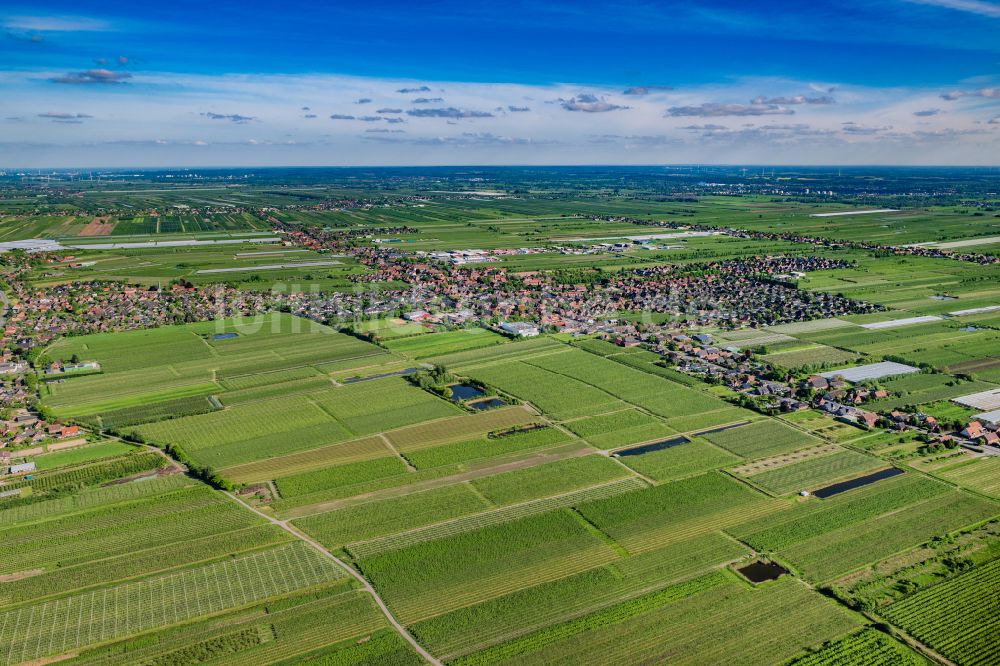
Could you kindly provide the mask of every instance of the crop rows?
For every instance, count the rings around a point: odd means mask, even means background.
[[[328,466],[362,461],[385,456],[392,454],[380,437],[368,437],[362,439],[349,441],[306,451],[227,468],[222,471],[225,477],[236,482],[247,482],[265,480],[313,470]]]
[[[694,440],[681,445],[639,455],[620,458],[621,462],[640,473],[657,481],[668,481],[706,472],[710,470],[722,468],[740,461],[741,459],[727,451],[698,440]]]
[[[280,397],[320,392],[331,387],[331,381],[326,376],[312,376],[304,378],[275,384],[254,387],[225,393],[220,396],[221,401],[226,407],[267,400]],[[261,408],[267,409],[266,402]]]
[[[138,427],[134,430],[149,441],[179,444],[193,452],[199,449],[211,448],[255,436],[276,435],[319,424],[335,425],[330,417],[313,404],[294,396],[271,400],[261,404],[238,405],[225,410],[203,415],[185,417]]]
[[[1000,458],[992,456],[986,456],[935,471],[934,474],[964,487],[970,488],[996,497],[1000,495]]]
[[[295,520],[296,526],[312,535],[328,547],[335,548],[347,543],[374,539],[444,521],[468,514],[482,512],[492,507],[487,501],[472,490],[468,483],[457,483],[431,489],[376,501],[371,501]]]
[[[868,628],[828,645],[817,651],[794,660],[789,666],[921,666],[927,663],[924,659],[891,637],[875,629]]]
[[[780,494],[805,489],[814,489],[825,482],[853,475],[879,467],[884,467],[885,463],[871,456],[847,450],[842,450],[828,455],[812,458],[771,470],[760,472],[750,477],[756,484]]]
[[[728,582],[726,576],[717,574],[676,587],[702,585],[687,594],[679,594],[672,598],[670,588],[525,637],[467,657],[457,663],[470,666],[488,663],[529,665],[559,663],[588,664],[668,662],[674,664],[734,663],[763,666],[783,662],[807,646],[837,637],[858,624],[856,620],[819,595],[793,581],[784,581],[760,590],[750,590],[741,585]],[[752,627],[754,639],[748,640],[747,633]]]
[[[517,520],[419,543],[358,560],[358,566],[405,622],[420,619],[535,584],[562,577],[618,559],[616,552],[570,513],[564,510],[521,518]]]
[[[527,557],[523,554],[517,563],[505,563],[501,566],[491,566],[460,582],[442,582],[426,589],[391,600],[390,604],[399,614],[400,620],[408,624],[523,589],[563,578],[616,561],[619,557],[610,547],[581,539],[555,541],[534,547]],[[483,576],[484,571],[496,571]]]
[[[474,479],[470,483],[479,493],[498,506],[514,504],[602,485],[631,475],[628,469],[604,456],[586,455],[546,463]]]
[[[996,515],[998,508],[994,502],[967,495],[956,491],[950,491],[945,495],[821,534],[786,547],[780,552],[815,581],[825,581],[919,544],[932,538]]]
[[[350,544],[346,549],[357,559],[368,558],[394,550],[402,549],[418,544],[529,517],[595,500],[626,493],[647,487],[641,480],[632,477],[554,497],[536,500],[459,518],[436,524],[371,540]]]
[[[435,357],[433,361],[451,368],[464,370],[478,364],[528,357],[538,354],[566,351],[566,346],[548,337],[538,337],[527,340],[520,340],[510,344],[489,347],[473,350],[453,353]]]
[[[46,518],[53,518],[69,512],[96,508],[103,505],[132,500],[154,495],[158,495],[190,485],[191,481],[183,475],[171,475],[132,483],[124,483],[98,488],[75,494],[44,501],[13,507],[0,512],[0,526],[7,526],[29,522]]]
[[[205,536],[184,540],[182,549],[172,542],[150,547],[138,543],[128,551],[108,557],[101,557],[102,553],[92,558],[78,560],[72,565],[51,568],[35,575],[4,583],[0,588],[0,607],[30,601],[37,601],[45,597],[133,578],[251,550],[288,541],[291,537],[281,529],[269,524],[227,531],[225,525],[220,526],[220,530]]]
[[[316,377],[318,373],[313,367],[306,366],[277,371],[230,377],[223,379],[221,383],[228,391],[236,391],[263,386],[268,386],[311,377]]]
[[[579,436],[585,438],[617,431],[654,426],[660,426],[660,430],[664,432],[671,432],[659,420],[635,409],[626,409],[617,412],[575,420],[567,423],[566,427]]]
[[[1000,610],[1000,560],[994,560],[945,582],[926,589],[888,607],[883,613],[887,618],[957,663],[972,665],[994,663],[997,655],[995,630],[988,618],[995,618]]]
[[[30,479],[23,479],[10,484],[13,487],[30,486],[34,492],[43,492],[51,490],[89,485],[161,468],[168,464],[167,459],[155,452],[140,452],[75,467],[65,470],[55,470],[37,475]]]
[[[104,373],[72,378],[62,383],[48,385],[56,399],[51,401],[56,406],[67,404],[88,406],[93,403],[112,403],[118,400],[126,400],[135,395],[162,392],[211,382],[210,359],[198,359],[172,365],[152,362],[148,366],[122,370],[110,371],[102,367]],[[188,356],[179,356],[169,359],[173,361]],[[198,358],[196,353],[192,358]]]
[[[405,452],[406,458],[419,469],[432,468],[484,458],[489,458],[512,454],[537,448],[550,447],[569,442],[571,438],[561,430],[553,427],[539,427],[495,438],[484,437]]]
[[[575,379],[518,361],[513,361],[501,365],[479,368],[468,372],[472,377],[532,403],[545,412],[559,418],[568,418],[577,412],[592,413],[609,410],[623,403],[607,393]],[[557,354],[561,358],[570,352]]]
[[[768,520],[760,525],[748,520],[745,528],[736,530],[735,534],[753,546],[762,550],[779,550],[792,544],[885,514],[946,493],[949,489],[944,484],[919,477],[901,475],[895,478],[881,481],[867,488],[849,492],[833,499],[800,504],[777,520]]]
[[[736,428],[704,435],[705,439],[742,457],[749,459],[761,458],[820,444],[819,440],[798,430],[772,419],[767,419]]]
[[[459,413],[458,409],[447,402],[409,384],[406,380],[398,378],[387,378],[358,383],[311,396],[317,405],[355,434],[371,434],[441,417],[453,416]]]
[[[145,509],[148,513],[138,511],[139,507],[131,506],[93,520],[83,516],[71,516],[61,520],[34,524],[25,528],[4,529],[0,553],[0,571],[13,572],[34,568],[42,564],[59,564],[63,566],[96,558],[116,555],[134,550],[138,544],[150,547],[216,534],[257,524],[257,518],[228,502],[175,507],[171,514],[169,504],[154,503]]]
[[[586,352],[575,350],[555,357],[542,357],[524,362],[560,375],[572,378],[627,402],[637,405],[666,418],[691,415],[711,410],[725,404],[716,398],[662,378]]]
[[[335,466],[291,476],[275,479],[275,483],[281,496],[286,499],[292,499],[318,492],[404,473],[408,470],[400,458],[391,456]]]
[[[94,643],[109,640],[247,604],[266,598],[339,578],[346,573],[305,544],[295,543],[251,555],[169,575],[44,602],[0,614],[0,662],[12,664],[50,654],[61,653]]]
[[[713,567],[746,555],[748,551],[734,541],[718,534],[710,534],[689,540],[666,549],[628,558],[564,578],[521,590],[423,621],[411,627],[415,635],[436,654],[448,659],[479,650],[612,605],[633,597],[644,595],[672,584],[704,573]]]
[[[785,506],[784,502],[770,499],[717,473],[710,473],[626,494],[589,502],[578,506],[579,511],[591,522],[634,553],[657,548],[666,542],[676,542],[687,536],[701,534],[728,526],[748,515],[771,512]]]
[[[223,468],[297,452],[306,451],[330,445],[351,438],[352,434],[334,420],[330,419],[309,425],[298,425],[289,430],[274,433],[251,436],[245,432],[241,438],[216,446],[198,448],[189,452],[192,457],[198,461],[216,468]],[[257,406],[267,412],[268,406]],[[274,420],[281,421],[272,414]]]
[[[666,418],[688,416],[711,411],[727,405],[713,396],[690,388],[699,385],[698,381],[676,371],[653,364],[661,358],[655,353],[634,349],[625,352],[599,359],[586,355],[575,356],[566,371],[558,370],[558,366],[547,366],[603,389],[616,396],[639,405]]]
[[[108,411],[100,413],[100,425],[107,429],[117,429],[170,418],[176,418],[210,412],[216,409],[205,395],[192,396],[137,406]]]
[[[476,666],[499,663],[542,648],[585,632],[620,623],[664,605],[670,604],[727,583],[727,578],[718,574],[713,574],[695,580],[670,587],[645,596],[623,602],[612,607],[554,626],[475,654],[456,660],[456,666]]]
[[[388,340],[385,345],[390,351],[403,353],[418,359],[464,351],[502,344],[507,341],[504,337],[485,329],[471,328],[433,334],[392,339]]]
[[[211,642],[219,637],[252,629],[261,630],[262,643],[247,650],[228,655],[222,660],[216,659],[198,663],[252,664],[270,663],[295,654],[306,653],[342,639],[385,626],[384,617],[366,592],[352,589],[347,578],[333,583],[306,589],[270,602],[266,600],[234,611],[162,629],[140,641],[125,639],[84,650],[72,663],[76,665],[124,666],[139,663],[149,666],[151,660],[186,648]],[[255,663],[252,658],[259,653],[261,661]],[[189,666],[183,662],[171,666]]]
[[[463,439],[501,429],[534,423],[538,418],[527,410],[519,407],[512,407],[487,411],[476,414],[466,415],[405,427],[386,433],[391,442],[402,451],[408,452]]]

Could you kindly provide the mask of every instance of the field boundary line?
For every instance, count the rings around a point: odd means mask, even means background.
[[[583,448],[568,448],[579,446],[575,441],[535,450],[526,457],[521,457],[497,465],[460,472],[452,475],[418,481],[408,485],[383,488],[358,495],[296,506],[283,512],[288,521],[327,512],[346,507],[433,489],[503,472],[516,470],[565,459],[597,454],[598,452],[588,445]],[[312,509],[306,514],[305,509]]]
[[[743,558],[739,558],[718,564],[714,564],[707,569],[658,582],[617,595],[605,599],[555,617],[551,621],[541,622],[500,635],[497,640],[482,646],[477,646],[470,650],[458,649],[442,656],[443,659],[450,660],[476,652],[529,634],[541,629],[565,623],[606,609],[622,603],[678,585],[690,582],[724,569],[735,563],[740,562]],[[618,563],[612,562],[593,569],[613,567]],[[749,549],[745,544],[739,544]]]
[[[617,479],[557,494],[505,505],[498,505],[475,489],[468,480],[455,485],[468,485],[475,494],[489,503],[491,508],[431,523],[399,532],[344,544],[344,548],[349,549],[353,547],[392,538],[433,530],[451,524],[469,520],[473,518],[497,513],[503,511],[510,511],[513,515],[521,508],[562,499],[572,495],[616,485],[626,481],[630,477],[624,477]],[[507,522],[513,522],[526,516],[512,518],[508,521],[503,521],[494,524],[503,524]],[[544,512],[559,510],[560,509],[548,509]]]
[[[379,433],[377,436],[396,457],[403,462],[409,472],[416,472],[417,468],[404,456],[400,453],[384,433]]]
[[[370,582],[360,573],[337,557],[318,542],[285,521],[266,514],[244,502],[234,495],[226,491],[221,492],[233,501],[291,534],[297,539],[307,544],[324,556],[337,564],[346,571],[362,585],[364,590],[370,594],[390,624],[417,653],[433,666],[444,666],[441,662],[422,647],[394,616]]]
[[[956,663],[948,659],[939,653],[923,643],[898,626],[889,622],[876,613],[862,613],[867,617],[877,623],[891,627],[890,635],[900,640],[933,662],[947,666],[957,666]]]
[[[499,505],[485,495],[473,484],[471,480],[467,480],[455,485],[461,485],[466,487],[474,495],[483,501],[485,506],[489,507],[488,511],[500,508],[503,506]]]

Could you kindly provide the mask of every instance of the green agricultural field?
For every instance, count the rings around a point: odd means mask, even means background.
[[[512,361],[501,364],[467,371],[471,377],[531,403],[546,413],[558,418],[564,418],[580,415],[597,413],[627,406],[615,397],[597,388],[562,374],[555,373],[518,361]]]
[[[341,441],[422,421],[461,414],[458,408],[398,378],[392,377],[336,387],[327,383],[313,392],[272,398],[268,395],[252,401],[240,401],[220,411],[162,421],[132,428],[131,432],[149,442],[180,445],[197,460],[213,466],[227,467],[323,447]]]
[[[359,333],[369,334],[380,339],[388,339],[426,334],[434,331],[434,326],[404,320],[397,318],[377,319],[358,322],[351,327]]]
[[[806,367],[817,367],[836,366],[852,362],[859,356],[855,353],[838,349],[824,345],[811,345],[786,351],[775,351],[764,356],[765,360],[776,365],[793,370],[797,370]]]
[[[502,344],[506,342],[507,338],[488,330],[477,328],[468,328],[416,337],[405,337],[390,339],[384,342],[385,346],[391,351],[403,354],[418,359],[433,357]]]
[[[0,600],[0,663],[12,664],[64,655],[81,664],[135,663],[137,650],[150,658],[191,659],[191,655],[215,654],[234,664],[233,656],[261,652],[281,644],[276,656],[294,654],[292,633],[279,612],[272,625],[260,625],[259,615],[247,615],[242,609],[307,592],[354,606],[342,629],[303,637],[303,646],[325,647],[385,626],[369,597],[349,598],[348,573],[336,563],[218,492],[180,474],[156,473],[157,466],[135,464],[149,458],[165,463],[164,457],[153,453],[124,453],[135,447],[108,441],[40,456],[49,462],[29,483],[37,488],[30,496],[0,502],[0,534],[3,539]],[[140,634],[158,638],[136,643],[134,637]],[[92,457],[93,452],[112,453],[112,457]],[[183,633],[175,628],[182,622],[188,628]],[[131,480],[138,471],[143,480]]]
[[[121,455],[134,451],[136,447],[126,444],[108,441],[76,447],[39,456],[35,460],[37,470],[48,470],[64,466],[88,462]]]
[[[244,390],[232,400],[240,403],[304,389],[301,383],[312,377],[314,382],[304,390],[321,387],[322,372],[316,368],[329,362],[347,363],[346,368],[376,365],[393,359],[384,350],[310,321],[278,314],[243,320],[226,320],[114,334],[100,334],[65,339],[51,346],[45,356],[54,359],[70,359],[73,355],[100,363],[102,373],[47,384],[44,403],[61,416],[107,420],[106,428],[141,424],[141,409],[151,410],[147,421],[155,421],[176,415],[198,414],[215,408],[206,397]],[[289,387],[277,388],[281,383],[290,383]]]
[[[525,454],[537,450],[547,449],[572,443],[572,439],[561,430],[553,427],[538,427],[498,437],[479,437],[436,446],[423,447],[418,450],[408,450],[403,454],[409,462],[419,469],[433,468],[447,465],[479,462],[493,458],[503,458]]]
[[[914,474],[904,474],[822,500],[812,499],[796,504],[791,510],[749,521],[729,529],[731,533],[760,551],[777,553],[813,580],[825,582],[923,542],[935,535],[942,534],[995,516],[1000,508],[996,503],[957,491],[941,483]]]
[[[495,505],[513,504],[552,495],[558,495],[585,487],[600,485],[630,476],[629,470],[610,459],[600,456],[585,456],[538,465],[527,469],[506,472],[470,481],[477,492]]]
[[[822,168],[780,169],[778,177],[714,167],[644,170],[469,167],[423,174],[362,169],[263,172],[241,178],[127,178],[112,189],[80,178],[47,188],[11,182],[0,200],[0,240],[53,237],[71,248],[72,260],[37,255],[23,274],[25,293],[92,279],[167,286],[174,280],[267,292],[271,313],[131,331],[66,336],[33,348],[45,420],[81,424],[88,444],[31,456],[38,468],[31,477],[4,475],[0,503],[0,664],[84,666],[373,666],[426,664],[411,640],[448,666],[559,664],[742,664],[767,666],[931,663],[901,640],[917,640],[958,666],[994,663],[1000,459],[950,451],[920,457],[916,431],[864,430],[812,409],[774,415],[765,397],[751,405],[730,388],[736,377],[702,379],[664,353],[676,332],[705,333],[737,355],[718,363],[742,374],[760,360],[797,385],[808,373],[890,358],[921,365],[925,372],[873,382],[892,394],[863,408],[883,411],[911,404],[946,421],[971,415],[949,400],[1000,385],[1000,317],[995,310],[950,314],[1000,304],[996,265],[716,233],[611,249],[627,237],[676,233],[705,225],[895,244],[971,241],[953,249],[992,256],[998,244],[975,239],[996,234],[994,183],[985,171],[826,174]],[[731,259],[749,260],[741,288],[756,289],[755,260],[783,256],[843,260],[848,266],[776,278],[788,287],[858,299],[881,309],[772,326],[725,317],[712,299],[643,313],[620,286],[620,271],[673,266],[698,279]],[[496,286],[495,310],[465,327],[406,321],[400,314],[413,306],[447,313],[466,285],[405,282],[419,263]],[[482,412],[424,389],[404,375],[436,363],[462,382],[481,382],[505,404]],[[583,323],[589,329],[514,340],[493,330],[511,306],[525,319],[547,310]],[[892,465],[902,473],[825,498],[800,495]],[[531,277],[552,278],[552,291],[583,284],[583,311],[569,289],[550,304],[505,293],[532,293]],[[502,249],[484,266],[454,266],[432,251]],[[752,583],[737,570],[762,559],[789,569],[776,580]],[[100,371],[74,376],[41,372],[48,363],[75,358],[100,364]],[[745,182],[789,194],[720,196],[718,183]],[[869,216],[811,217],[868,206],[901,209]],[[198,241],[184,246],[100,247],[155,240]],[[297,229],[324,239],[330,251],[299,244]],[[864,327],[923,315],[939,319],[885,328]],[[423,305],[407,300],[415,286],[430,296]],[[290,313],[330,318],[328,326]],[[72,317],[92,317],[82,301]],[[364,312],[343,309],[362,298]]]
[[[621,462],[648,478],[658,481],[669,481],[699,474],[710,470],[723,468],[741,462],[739,457],[704,441],[694,440],[683,444],[665,449],[619,458]]]
[[[174,247],[143,246],[148,240],[105,236],[73,240],[78,250],[70,261],[47,264],[34,270],[27,278],[36,286],[49,286],[78,281],[119,280],[134,284],[157,286],[178,279],[197,285],[224,283],[250,290],[268,290],[276,292],[314,288],[328,290],[350,290],[353,284],[349,277],[366,272],[365,268],[351,258],[284,246],[270,234],[223,239],[225,244],[211,244],[219,238],[198,239],[195,235],[183,239],[203,244]],[[112,246],[124,242],[140,246],[130,248]],[[180,232],[178,228],[162,230],[164,223],[161,218],[161,231]],[[122,223],[115,228],[129,231]]]
[[[582,614],[591,613],[649,593],[650,589],[661,589],[685,580],[698,577],[747,555],[746,548],[721,535],[711,534],[694,538],[670,548],[639,555],[553,581],[540,584],[416,623],[413,629],[418,638],[433,650],[449,659],[487,649],[516,637],[530,634],[546,626],[556,626]]]
[[[886,411],[908,405],[922,405],[998,388],[994,384],[978,381],[967,381],[945,374],[916,374],[884,382],[883,387],[894,395],[871,403],[871,409]]]
[[[934,475],[963,487],[1000,499],[1000,457],[992,456],[986,456],[960,462],[937,468],[932,471]]]
[[[353,559],[369,557],[448,537],[473,532],[527,518],[570,508],[591,501],[625,494],[648,487],[646,483],[634,477],[627,477],[619,480],[547,497],[494,508],[457,517],[410,530],[352,543],[345,548]]]
[[[884,461],[868,455],[848,450],[841,450],[832,453],[812,458],[799,462],[782,466],[776,469],[761,472],[747,477],[754,483],[777,494],[784,494],[801,490],[812,490],[837,480],[859,475],[864,472],[885,466]]]
[[[815,437],[771,419],[767,419],[749,424],[716,432],[712,432],[701,435],[708,441],[746,459],[757,459],[813,446],[821,443]]]
[[[239,483],[267,480],[302,472],[306,472],[334,465],[357,462],[394,455],[381,437],[367,437],[309,450],[299,453],[294,453],[226,468],[221,471],[225,477]]]
[[[865,662],[877,666],[924,666],[931,663],[918,653],[886,634],[871,628],[866,628],[859,632],[824,646],[817,650],[792,661],[789,666],[833,666],[853,663],[863,656]]]
[[[399,497],[364,503],[295,520],[295,524],[330,547],[338,547],[356,542],[374,539],[489,509],[493,505],[467,485],[460,483],[426,491],[412,493]]]
[[[554,511],[457,535],[417,544],[357,561],[359,568],[404,621],[410,622],[429,617],[532,585],[556,579],[616,560],[620,556],[580,520],[566,511]]]
[[[290,499],[353,484],[379,479],[406,472],[406,464],[399,458],[393,456],[335,466],[291,476],[278,478],[274,481],[279,493],[283,498]]]
[[[950,580],[917,593],[888,607],[882,612],[888,619],[941,654],[959,664],[987,663],[996,657],[995,643],[992,635],[977,623],[967,622],[968,617],[979,617],[995,613],[998,606],[997,588],[1000,583],[1000,559],[975,568]]]
[[[750,515],[763,516],[787,510],[788,506],[781,500],[773,500],[724,475],[712,472],[623,495],[594,501],[577,507],[581,515],[631,553],[642,553],[695,536],[720,530],[746,520]]]
[[[812,434],[825,440],[840,443],[866,437],[870,434],[859,426],[839,420],[827,413],[814,410],[806,410],[780,415],[779,420],[784,421],[806,430]]]
[[[11,633],[0,634],[0,643],[6,646],[4,656],[6,663],[14,663],[53,653],[64,653],[96,642],[123,637],[271,597],[345,576],[346,572],[305,545],[294,543],[265,551],[191,569],[186,571],[31,605],[3,613],[2,625]],[[283,574],[273,580],[261,574],[261,570],[279,569]]]
[[[857,619],[798,582],[786,580],[759,590],[751,590],[727,576],[715,574],[624,602],[561,624],[545,628],[460,659],[456,663],[469,666],[484,664],[541,664],[556,663],[603,664],[609,659],[626,663],[654,662],[669,653],[672,664],[699,664],[732,659],[741,664],[779,664],[804,648],[839,636],[859,625]],[[753,622],[757,630],[764,630],[767,640],[747,641],[744,623]],[[789,614],[797,617],[794,623],[784,620]]]
[[[675,432],[657,418],[635,409],[628,409],[622,411],[570,421],[565,424],[566,428],[581,437],[594,446],[604,449],[609,449],[654,439],[667,437]]]
[[[716,398],[678,383],[627,366],[582,350],[571,349],[557,353],[538,354],[521,359],[471,368],[465,372],[472,377],[531,403],[559,420],[620,410],[630,405],[641,408],[667,419],[667,425],[673,427],[671,417],[681,418],[727,408],[727,404]]]

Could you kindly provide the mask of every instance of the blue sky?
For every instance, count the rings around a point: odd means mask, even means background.
[[[225,1],[153,3],[81,2],[4,3],[0,10],[0,163],[4,166],[674,163],[998,164],[1000,140],[1000,0],[906,0],[791,3],[701,2],[546,2],[308,3],[297,0],[257,5]]]

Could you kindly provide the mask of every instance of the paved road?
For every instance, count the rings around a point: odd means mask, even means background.
[[[401,636],[429,663],[435,666],[442,666],[441,662],[422,647],[395,618],[385,603],[370,583],[357,571],[334,555],[322,545],[287,522],[268,515],[247,504],[231,493],[223,491],[225,495],[237,503],[273,524],[278,526],[300,540],[308,544],[329,559],[335,562],[353,576],[374,599],[388,621]]]

